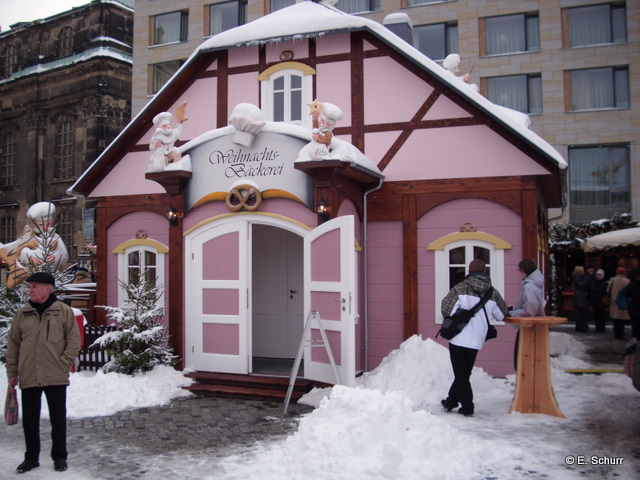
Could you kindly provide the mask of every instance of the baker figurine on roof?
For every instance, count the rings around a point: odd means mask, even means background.
[[[335,105],[328,103],[321,103],[316,100],[308,105],[311,107],[312,125],[312,137],[314,145],[311,154],[312,160],[322,160],[328,158],[332,150],[331,144],[333,137],[332,131],[335,126],[336,122],[342,119],[343,113],[341,109]]]
[[[149,173],[158,172],[162,172],[168,164],[180,162],[181,157],[181,153],[174,145],[179,138],[182,132],[182,124],[188,119],[185,115],[186,102],[182,102],[176,109],[177,126],[173,129],[171,125],[172,118],[172,114],[168,112],[162,112],[156,115],[153,119],[153,123],[156,127],[149,144],[149,148],[152,152],[146,172]]]
[[[459,76],[461,59],[459,54],[450,54],[443,60],[442,65],[447,71],[455,77],[461,80],[472,88],[477,92],[479,87],[475,84],[469,84],[470,77],[471,71],[465,75]]]

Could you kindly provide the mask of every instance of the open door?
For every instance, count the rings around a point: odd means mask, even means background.
[[[248,306],[248,275],[247,262],[251,261],[248,254],[249,234],[249,222],[232,222],[207,229],[196,234],[186,242],[186,263],[188,271],[187,275],[191,280],[186,305],[186,311],[191,327],[191,345],[187,345],[187,357],[191,356],[191,368],[202,371],[247,374],[249,366],[247,340]]]
[[[312,230],[304,239],[304,309],[305,321],[309,321],[311,311],[317,311],[328,339],[338,369],[340,383],[352,386],[355,380],[355,322],[357,311],[356,284],[355,221],[353,216],[344,216],[329,221]],[[325,348],[321,346],[311,347],[312,343],[323,340],[317,325],[309,329],[309,338],[305,338],[304,365],[305,378],[334,384],[337,382]]]

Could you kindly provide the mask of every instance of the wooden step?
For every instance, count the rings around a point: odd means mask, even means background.
[[[272,376],[228,374],[205,372],[191,372],[184,375],[195,380],[197,382],[181,387],[197,395],[236,398],[261,399],[279,401],[285,400],[289,384],[289,378]],[[330,385],[319,382],[298,378],[294,384],[291,397],[292,402],[297,400],[315,387],[324,388]]]

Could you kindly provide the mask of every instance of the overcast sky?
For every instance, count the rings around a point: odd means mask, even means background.
[[[0,27],[3,32],[9,30],[10,25],[24,21],[31,21],[48,17],[75,7],[87,4],[91,0],[0,0]]]

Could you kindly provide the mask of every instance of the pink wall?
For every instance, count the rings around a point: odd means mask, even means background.
[[[368,226],[368,252],[369,306],[368,310],[369,336],[368,366],[370,370],[378,366],[381,360],[393,350],[398,348],[404,339],[403,320],[404,311],[403,302],[403,262],[402,239],[402,222],[371,222]]]
[[[139,211],[124,216],[115,221],[108,229],[107,240],[107,263],[106,267],[107,289],[107,306],[118,306],[118,255],[111,252],[115,248],[127,241],[136,239],[137,232],[146,231],[149,240],[154,240],[166,246],[169,246],[169,224],[163,216],[147,211]],[[168,270],[168,255],[165,259],[165,274],[164,297],[170,289]],[[167,320],[165,317],[162,322],[166,325]]]
[[[517,264],[522,258],[521,219],[515,212],[499,204],[483,199],[462,198],[440,205],[423,216],[418,222],[418,257],[419,333],[425,338],[432,338],[446,346],[447,342],[435,336],[439,327],[435,322],[435,311],[440,305],[441,299],[435,299],[435,282],[440,280],[436,277],[434,261],[435,255],[434,250],[427,250],[427,246],[434,241],[446,235],[458,232],[464,222],[471,221],[477,226],[478,231],[496,236],[512,245],[511,249],[504,250],[505,264],[504,270],[505,280],[505,291],[501,292],[508,305],[513,305],[518,298],[521,278],[517,270]],[[499,337],[486,344],[484,349],[479,353],[476,364],[495,377],[513,373],[513,348],[516,330],[509,325],[498,326]]]

